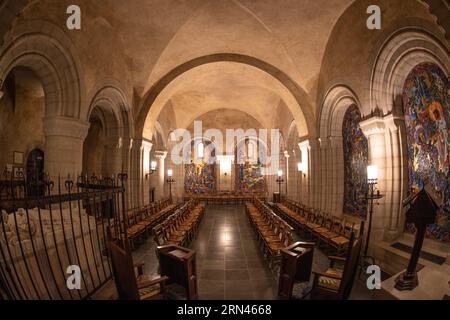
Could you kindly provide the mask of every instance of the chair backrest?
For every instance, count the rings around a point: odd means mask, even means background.
[[[353,232],[350,237],[346,259],[343,272],[340,286],[339,291],[340,296],[345,300],[349,297],[352,289],[355,276],[359,261],[362,242],[362,237],[356,237]]]
[[[341,235],[349,239],[350,239],[351,235],[354,234],[352,235],[356,236],[354,230],[354,223],[348,222],[344,222],[342,231]]]
[[[336,216],[333,221],[333,222],[332,226],[331,231],[337,234],[340,234],[342,229],[342,220],[340,218],[336,218]]]
[[[166,241],[167,241],[165,232],[165,228],[163,224],[161,224],[153,228],[154,237],[155,241],[159,246],[164,245]]]
[[[113,272],[114,278],[119,296],[120,300],[139,300],[139,293],[136,280],[131,252],[131,251],[126,244],[124,249],[118,245],[113,241],[108,241],[109,245],[110,252]]]

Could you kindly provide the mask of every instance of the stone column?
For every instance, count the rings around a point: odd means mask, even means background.
[[[320,204],[320,183],[321,179],[320,160],[320,149],[318,140],[309,140],[309,145],[308,150],[309,156],[308,167],[310,168],[309,173],[310,178],[308,179],[309,187],[308,197],[310,206],[315,208],[319,208]]]
[[[290,172],[290,164],[289,160],[290,156],[288,152],[289,151],[284,151],[284,161],[285,165],[284,167],[284,171],[283,171],[285,176],[284,179],[285,179],[284,186],[284,192],[285,196],[289,198],[289,192],[290,190],[289,185],[291,177]]]
[[[142,140],[142,147],[141,145],[142,153],[142,174],[140,177],[142,185],[142,204],[146,204],[150,203],[151,199],[150,198],[149,191],[151,187],[150,182],[150,177],[151,155],[151,151],[153,144],[146,140]]]
[[[144,199],[145,178],[144,170],[148,170],[149,165],[150,164],[146,162],[149,160],[149,155],[148,155],[144,164],[144,151],[149,154],[151,150],[152,145],[149,141],[141,139],[136,139],[132,141],[131,150],[131,162],[130,171],[128,177],[130,181],[132,203],[133,207],[139,207],[144,205],[144,201],[148,198],[147,195]]]
[[[330,150],[329,162],[330,172],[329,170],[330,184],[330,191],[331,203],[329,212],[334,215],[338,216],[342,215],[343,209],[344,183],[344,161],[343,152],[342,137],[334,136],[328,138]]]
[[[306,172],[302,172],[300,185],[301,195],[299,201],[305,204],[312,205],[312,196],[311,198],[312,187],[313,187],[311,178],[312,176],[312,169],[311,160],[312,162],[310,140],[306,140],[298,144],[301,154],[301,161],[303,164]]]
[[[156,199],[160,200],[166,198],[167,198],[164,191],[165,177],[166,168],[165,164],[165,160],[167,156],[167,151],[163,151],[159,150],[160,151],[155,151],[155,156],[157,163],[157,171],[154,183],[153,185],[156,189]]]
[[[110,177],[111,176],[120,173],[122,164],[122,155],[123,157],[121,138],[116,140],[112,140],[108,141],[105,145],[105,153],[103,169],[105,171],[101,173]]]
[[[403,128],[404,118],[402,117],[394,117],[392,114],[385,117],[388,139],[391,163],[392,163],[389,177],[391,177],[389,185],[387,188],[386,192],[390,197],[390,214],[388,222],[388,227],[384,235],[385,240],[390,241],[394,240],[403,231],[401,215],[403,210],[402,205],[402,201],[404,194],[406,197],[406,190],[403,189],[407,184],[407,171],[404,172],[404,168],[406,168],[407,164],[403,164],[402,153],[402,135],[401,128]]]
[[[288,186],[288,198],[295,200],[298,200],[299,187],[298,183],[299,183],[300,176],[297,170],[298,154],[294,149],[289,159],[288,168],[289,175]]]
[[[401,145],[398,128],[400,119],[390,115],[384,117],[374,116],[361,122],[360,125],[363,132],[368,137],[369,147],[369,164],[378,165],[378,182],[377,187],[384,196],[381,200],[374,202],[379,204],[374,206],[373,215],[372,234],[369,251],[376,255],[378,250],[373,249],[378,249],[374,244],[383,240],[393,240],[399,234],[399,227],[398,223],[401,212],[402,184],[402,172]]]
[[[318,165],[320,173],[319,190],[320,198],[318,208],[324,211],[328,210],[327,209],[327,205],[330,200],[330,192],[329,188],[331,183],[329,174],[330,172],[329,167],[330,163],[328,158],[329,152],[329,145],[327,139],[319,139],[320,154],[317,165]]]
[[[125,184],[126,196],[126,203],[127,209],[133,208],[133,203],[132,186],[130,176],[131,171],[132,173],[131,152],[133,141],[134,140],[130,138],[126,138],[121,140],[122,157],[121,169],[115,174],[122,173],[128,173],[128,178]]]
[[[54,190],[57,190],[57,181],[59,175],[63,182],[69,174],[74,180],[82,171],[83,149],[83,144],[89,129],[89,123],[67,118],[52,118],[44,120],[44,131],[46,139],[44,151],[45,155],[45,171],[49,174],[51,179],[55,182],[55,186]]]

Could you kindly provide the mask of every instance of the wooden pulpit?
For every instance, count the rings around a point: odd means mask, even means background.
[[[298,283],[309,283],[311,275],[315,243],[309,242],[296,242],[281,250],[281,263],[279,279],[278,297],[281,299],[293,299],[293,293],[294,285]]]
[[[423,188],[421,191],[407,198],[402,205],[406,206],[410,206],[406,214],[406,222],[415,224],[416,230],[415,240],[413,249],[408,266],[406,271],[399,276],[396,280],[395,288],[401,291],[406,290],[411,290],[418,286],[418,279],[416,271],[416,268],[425,236],[427,225],[434,223],[439,206],[428,192]]]
[[[198,291],[196,265],[196,254],[194,250],[174,245],[157,246],[157,254],[159,259],[161,275],[169,278],[166,285],[166,294],[169,299],[180,300],[192,300],[198,298]]]

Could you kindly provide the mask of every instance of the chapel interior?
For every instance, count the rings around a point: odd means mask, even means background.
[[[450,4],[448,0],[163,0],[96,1],[0,0],[0,300],[106,300],[110,299],[241,300],[315,299],[362,300],[450,300]]]

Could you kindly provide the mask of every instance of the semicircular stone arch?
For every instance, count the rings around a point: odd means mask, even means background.
[[[24,67],[33,71],[42,81],[46,98],[46,118],[60,116],[79,119],[82,105],[85,101],[85,90],[82,81],[82,69],[72,44],[61,29],[50,23],[42,21],[34,20],[21,24],[9,32],[5,38],[5,42],[0,49],[0,79],[5,79],[9,72],[16,67]]]
[[[312,108],[306,93],[289,77],[280,70],[266,62],[250,56],[232,53],[218,53],[199,57],[186,62],[173,69],[154,84],[148,92],[143,98],[139,113],[137,116],[135,131],[137,137],[142,137],[144,126],[151,108],[160,93],[176,78],[182,74],[196,67],[206,64],[218,62],[233,62],[240,63],[255,67],[272,76],[276,79],[288,90],[295,100],[298,105],[298,115],[294,112],[294,116],[298,122],[298,126],[303,129],[302,136],[314,136],[315,132],[314,123],[314,116],[312,112]]]
[[[102,123],[104,139],[104,148],[107,155],[104,162],[106,171],[110,174],[117,174],[124,170],[130,169],[130,156],[129,151],[132,143],[131,134],[133,127],[133,120],[130,109],[123,91],[117,85],[106,82],[94,90],[97,90],[93,96],[86,115],[82,117],[86,117],[86,121],[90,121],[93,116],[99,119]]]
[[[368,97],[369,101],[364,104],[363,115],[368,115],[374,110],[379,109],[385,114],[391,113],[398,114],[402,114],[402,100],[403,86],[407,77],[416,65],[425,62],[436,64],[438,66],[448,74],[450,70],[450,64],[449,45],[440,41],[437,37],[425,29],[417,28],[402,28],[392,33],[381,46],[373,66]]]
[[[314,183],[319,186],[315,202],[319,208],[326,212],[340,214],[345,212],[345,203],[349,203],[351,199],[346,193],[346,184],[348,189],[354,183],[348,179],[348,175],[349,167],[345,165],[346,153],[345,149],[352,145],[352,143],[344,132],[349,133],[350,131],[344,131],[343,129],[346,123],[346,117],[351,110],[359,114],[359,122],[361,119],[361,112],[359,99],[356,93],[348,86],[344,84],[336,84],[328,90],[323,102],[317,125],[320,138],[320,155],[316,155],[317,164],[318,168]],[[359,129],[359,123],[354,121],[354,125]]]

